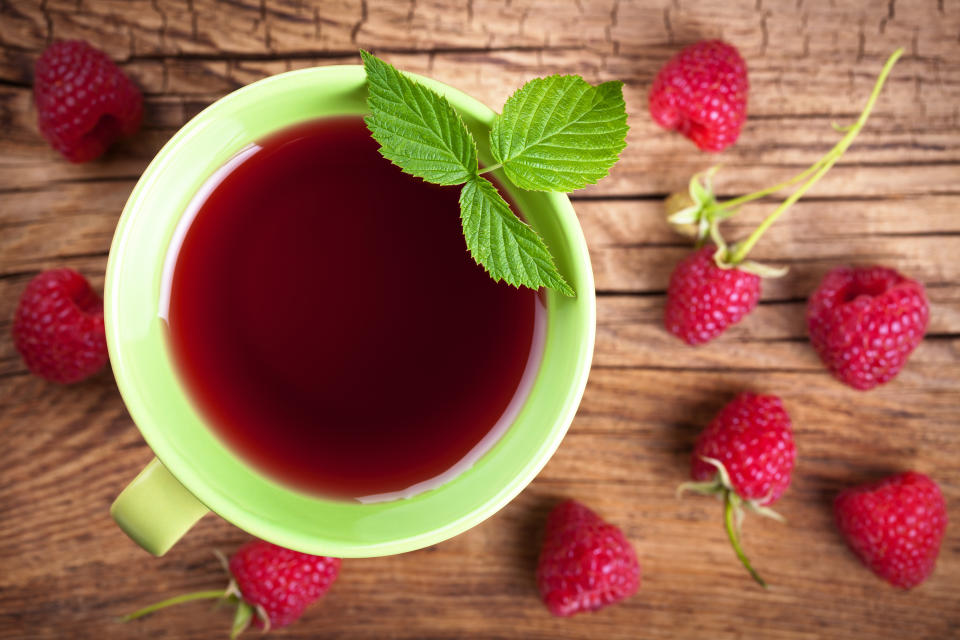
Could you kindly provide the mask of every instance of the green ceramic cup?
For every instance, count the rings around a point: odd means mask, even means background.
[[[161,309],[161,278],[171,238],[185,208],[207,178],[246,145],[280,129],[308,119],[365,112],[365,74],[361,66],[334,66],[289,72],[256,82],[223,98],[194,118],[167,143],[141,177],[123,211],[110,251],[105,288],[105,323],[112,367],[126,406],[157,458],[119,495],[110,512],[120,527],[149,552],[162,556],[209,509],[254,536],[303,552],[340,557],[365,557],[401,553],[437,543],[475,526],[505,505],[533,479],[559,445],[578,407],[589,372],[595,333],[595,290],[587,248],[571,204],[565,195],[527,192],[513,188],[500,176],[528,221],[541,233],[557,259],[562,273],[579,294],[574,299],[547,292],[547,327],[543,359],[526,403],[508,431],[476,464],[448,483],[411,498],[371,504],[325,500],[278,484],[239,458],[212,433],[190,401],[171,359]],[[451,100],[478,141],[481,162],[491,164],[487,134],[496,114],[478,101],[435,80],[419,79]]]

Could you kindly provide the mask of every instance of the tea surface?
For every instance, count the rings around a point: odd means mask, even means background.
[[[283,131],[242,152],[203,188],[181,226],[184,230],[173,270],[167,316],[173,353],[192,399],[220,438],[257,469],[285,484],[325,496],[355,498],[395,492],[415,493],[450,478],[495,442],[521,405],[539,360],[545,313],[536,293],[495,282],[468,255],[460,228],[457,187],[436,187],[404,174],[381,156],[360,117],[309,122]]]

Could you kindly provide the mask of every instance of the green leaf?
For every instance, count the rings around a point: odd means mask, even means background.
[[[234,640],[250,626],[253,616],[254,610],[251,605],[244,601],[240,601],[234,617],[230,635],[231,640]]]
[[[428,88],[412,80],[392,66],[366,51],[360,50],[368,80],[368,104],[371,114],[364,119],[369,129],[380,146],[381,154],[405,172],[435,184],[446,185],[462,184],[476,174],[478,169],[476,145],[459,115],[445,98]]]
[[[534,230],[517,218],[508,205],[489,181],[481,177],[474,177],[463,186],[460,198],[461,219],[467,246],[475,261],[482,265],[495,281],[503,280],[514,286],[523,285],[533,289],[545,286],[571,297],[576,294],[559,273],[551,255],[543,241]]]
[[[501,115],[497,117],[490,135],[492,153],[512,182],[521,188],[542,191],[569,191],[582,188],[605,177],[626,145],[625,138],[628,128],[621,82],[609,82],[593,87],[579,76],[554,76],[531,80],[508,99]]]

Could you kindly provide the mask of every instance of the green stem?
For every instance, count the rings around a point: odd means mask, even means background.
[[[730,260],[733,265],[742,261],[767,229],[835,164],[854,140],[866,122],[880,93],[888,75],[903,52],[901,47],[889,57],[875,83],[873,90],[857,122],[852,125],[844,137],[816,164],[805,172],[815,171],[810,179],[801,186],[766,218],[746,240],[738,244]],[[730,207],[730,203],[723,203],[724,208]]]
[[[133,620],[144,616],[166,607],[194,600],[222,598],[225,592],[221,589],[190,593],[177,596],[168,599],[143,608],[130,614],[124,616],[120,619],[125,622]]]
[[[766,589],[767,584],[752,567],[749,560],[743,551],[740,544],[735,521],[735,507],[734,503],[733,492],[728,490],[724,496],[724,521],[727,534],[733,548],[738,558],[754,580],[762,587]]]
[[[502,163],[496,163],[496,164],[489,166],[478,172],[478,175],[482,175],[496,170],[502,167]]]
[[[785,181],[771,187],[742,196],[723,202],[717,204],[717,211],[723,211],[733,209],[741,205],[761,198],[774,193],[799,182],[806,178],[820,167],[827,160],[830,152],[813,165],[802,172]]]

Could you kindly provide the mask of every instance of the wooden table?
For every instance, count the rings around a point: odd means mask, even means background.
[[[0,3],[0,427],[0,638],[224,638],[229,616],[196,603],[124,626],[115,617],[171,594],[218,587],[225,579],[210,549],[233,550],[249,536],[211,515],[165,557],[155,560],[134,546],[109,519],[107,506],[152,455],[128,416],[109,371],[75,387],[50,385],[26,372],[8,337],[15,302],[27,281],[42,268],[76,267],[101,288],[108,247],[121,208],[141,172],[163,143],[193,115],[223,94],[264,76],[300,67],[358,62],[357,47],[370,48],[402,67],[455,85],[496,108],[527,78],[554,73],[579,73],[592,82],[622,79],[631,116],[629,146],[610,178],[574,198],[590,246],[599,296],[596,355],[583,404],[560,450],[532,485],[509,506],[476,529],[435,547],[397,557],[347,561],[334,590],[283,638],[955,638],[960,636],[960,134],[960,3],[955,0],[873,1],[773,0],[388,1],[204,0],[8,0]],[[840,164],[764,238],[754,255],[791,266],[789,276],[765,283],[761,306],[745,321],[708,346],[689,348],[663,332],[661,320],[668,274],[689,247],[662,221],[661,201],[698,171],[722,161],[718,191],[731,196],[777,182],[810,164],[837,140],[830,122],[849,122],[858,114],[884,58],[900,44],[907,48],[863,133]],[[781,395],[794,419],[800,458],[792,486],[779,506],[789,526],[754,518],[745,525],[745,546],[773,586],[765,593],[749,582],[724,540],[719,504],[706,498],[675,499],[673,488],[687,476],[689,452],[697,432],[736,391],[748,388]],[[895,382],[867,393],[855,392],[828,377],[807,342],[803,317],[805,299],[827,269],[844,262],[886,264],[926,283],[933,315],[928,336]],[[145,91],[144,130],[97,162],[75,167],[58,157],[37,134],[31,92],[33,60],[53,38],[83,38],[109,52]],[[953,518],[934,577],[912,593],[901,593],[878,581],[849,554],[832,526],[830,500],[842,487],[905,467],[925,471],[941,483]],[[566,620],[552,619],[538,600],[533,575],[543,518],[558,498],[579,498],[625,529],[641,559],[644,575],[640,593],[620,606]],[[750,118],[737,146],[718,156],[702,154],[683,138],[656,128],[646,112],[646,92],[656,70],[681,44],[719,36],[739,46],[751,70]],[[770,210],[770,201],[749,208],[729,229],[742,233]]]

